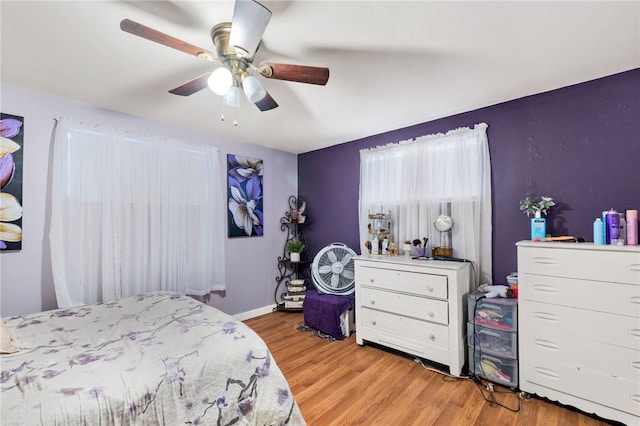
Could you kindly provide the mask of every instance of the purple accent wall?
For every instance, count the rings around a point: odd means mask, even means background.
[[[619,211],[629,208],[640,209],[640,68],[630,71],[456,115],[302,154],[298,158],[298,195],[307,200],[309,218],[313,223],[307,235],[312,254],[334,241],[343,242],[359,252],[358,232],[359,150],[366,148],[486,122],[491,156],[493,200],[493,278],[495,284],[506,284],[506,275],[517,270],[516,241],[529,239],[529,218],[519,211],[519,201],[527,195],[545,195],[553,197],[558,203],[547,216],[547,232],[553,235],[575,235],[592,242],[592,222],[603,210],[614,208]]]

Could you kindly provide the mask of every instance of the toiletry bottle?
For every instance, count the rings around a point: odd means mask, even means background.
[[[621,241],[621,245],[626,245],[627,243],[627,237],[626,224],[625,213],[619,213],[619,225],[620,223],[619,230],[619,240]]]
[[[609,240],[606,218],[608,211],[606,210],[602,212],[602,221],[604,224],[605,229],[604,233],[605,239],[605,244],[609,244]]]
[[[594,245],[605,245],[605,225],[603,221],[598,217],[593,224],[593,237]]]
[[[626,219],[627,241],[627,245],[638,245],[638,210],[626,210]]]
[[[531,240],[542,239],[546,237],[546,219],[541,217],[535,217],[531,219]]]
[[[606,217],[606,243],[613,245],[618,245],[620,236],[619,229],[620,224],[619,221],[619,215],[617,211],[612,208],[607,212]]]
[[[373,255],[378,255],[379,253],[379,241],[377,237],[378,236],[375,236],[372,242],[372,246],[371,253]]]

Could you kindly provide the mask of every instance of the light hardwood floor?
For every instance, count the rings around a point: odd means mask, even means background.
[[[401,426],[408,425],[477,425],[496,426],[521,425],[568,426],[572,425],[591,426],[611,424],[533,396],[530,400],[520,399],[517,394],[496,385],[494,394],[497,402],[509,408],[485,401],[483,394],[490,397],[488,392],[469,379],[455,379],[427,369],[408,356],[368,345],[360,346],[356,343],[354,334],[342,341],[328,342],[310,333],[296,330],[304,321],[301,313],[277,312],[244,321],[263,338],[272,352],[277,364],[287,379],[308,426],[367,425]],[[448,371],[444,367],[435,365],[442,371]]]

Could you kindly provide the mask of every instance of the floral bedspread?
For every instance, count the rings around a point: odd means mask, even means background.
[[[62,309],[4,319],[20,352],[1,356],[1,425],[169,425],[192,424],[215,425],[245,424],[252,425],[305,425],[304,421],[287,383],[262,339],[239,320],[189,297],[167,292],[162,292],[69,309]]]

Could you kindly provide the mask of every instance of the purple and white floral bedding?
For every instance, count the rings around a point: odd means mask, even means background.
[[[0,401],[2,425],[173,425],[188,424],[219,425],[241,424],[256,425],[305,425],[288,384],[261,338],[239,320],[189,297],[173,293],[162,292],[126,298],[105,303],[4,318],[19,352],[1,356],[1,392]]]

